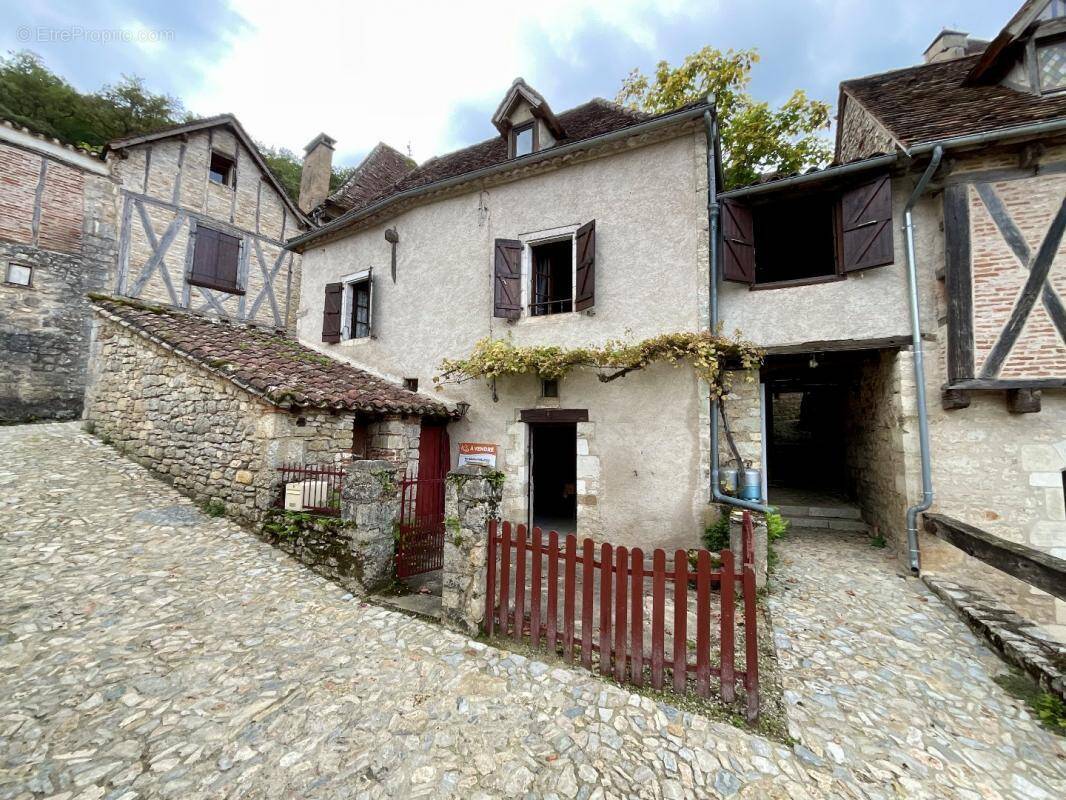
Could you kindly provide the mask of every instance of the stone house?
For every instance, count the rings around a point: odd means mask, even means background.
[[[721,193],[723,221],[721,320],[727,330],[737,327],[768,352],[760,377],[766,399],[737,397],[731,410],[743,420],[766,414],[765,437],[750,423],[740,437],[744,458],[767,468],[770,500],[811,518],[798,523],[826,527],[875,527],[910,564],[906,511],[923,499],[917,391],[908,281],[907,203],[913,197],[911,220],[931,459],[932,510],[1060,557],[1066,554],[1066,316],[1061,301],[1066,288],[1066,176],[1066,4],[1026,2],[993,43],[976,41],[957,31],[943,31],[925,52],[925,64],[841,83],[835,164],[822,171],[768,181]],[[1066,633],[1066,605],[919,532],[920,569],[985,587],[1057,634]],[[849,520],[819,507],[849,505],[862,520]]]
[[[304,258],[298,333],[301,342],[331,356],[420,388],[430,388],[444,358],[464,357],[482,337],[508,338],[519,344],[591,346],[622,338],[637,341],[665,333],[708,329],[707,152],[703,103],[654,117],[598,99],[555,114],[547,100],[520,79],[511,86],[492,118],[499,135],[410,169],[377,195],[361,192],[341,215],[289,243]],[[709,454],[707,392],[691,370],[658,364],[606,384],[592,370],[575,372],[558,382],[530,376],[442,385],[440,396],[450,404],[467,404],[470,411],[450,424],[447,463],[456,464],[461,450],[487,449],[504,475],[504,517],[640,545],[694,544],[702,527],[708,499]]]
[[[200,502],[223,502],[228,514],[248,522],[258,522],[279,499],[278,467],[284,464],[323,463],[346,457],[386,460],[405,470],[417,470],[420,422],[440,425],[453,413],[442,403],[305,348],[284,331],[122,298],[93,295],[94,332],[84,417],[96,434]]]
[[[257,147],[234,116],[222,115],[111,142],[99,158],[0,124],[0,204],[5,209],[0,228],[0,255],[5,277],[0,291],[16,311],[0,319],[2,363],[0,370],[0,420],[78,416],[82,406],[91,315],[85,293],[105,292],[281,328],[294,328],[299,288],[299,257],[284,249],[285,239],[308,229],[309,222],[267,167]]]

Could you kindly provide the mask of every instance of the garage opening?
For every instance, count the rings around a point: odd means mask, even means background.
[[[576,531],[577,505],[576,465],[577,461],[576,442],[576,423],[530,423],[530,493],[531,525],[547,530],[556,530],[563,534]]]

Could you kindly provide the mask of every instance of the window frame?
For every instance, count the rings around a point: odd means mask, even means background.
[[[343,286],[342,297],[340,341],[353,341],[368,340],[374,337],[373,320],[373,267],[340,278]],[[354,335],[352,322],[353,306],[355,298],[355,287],[363,283],[367,284],[367,312],[366,333],[362,335]]]
[[[246,293],[247,278],[242,267],[244,259],[245,237],[219,227],[197,223],[192,231],[193,239],[193,247],[192,258],[187,269],[185,280],[187,284],[238,296]],[[200,276],[195,272],[196,258],[196,250],[200,242],[200,233],[204,230],[209,230],[216,234],[227,236],[237,240],[238,244],[235,283],[231,286],[225,284],[221,281],[213,281]]]
[[[17,261],[6,261],[4,269],[4,279],[3,284],[10,287],[22,289],[34,288],[34,265],[22,263]],[[10,280],[12,268],[22,268],[28,270],[28,280],[24,283],[18,282]]]
[[[537,121],[534,119],[527,122],[512,126],[509,137],[509,145],[510,155],[513,159],[533,154],[537,152],[539,148],[539,139]],[[527,131],[531,132],[530,149],[529,153],[525,153],[519,154],[517,146],[518,140],[518,136]]]
[[[521,296],[522,316],[534,319],[561,317],[584,313],[575,310],[577,294],[577,232],[581,225],[576,224],[518,235],[518,240],[522,243],[521,274]],[[568,240],[571,246],[571,307],[569,311],[560,311],[538,314],[532,312],[535,275],[533,266],[533,247]]]
[[[236,188],[236,177],[237,163],[236,158],[220,150],[212,149],[208,161],[208,182],[220,186],[232,189]],[[216,171],[212,169],[212,163],[216,156],[225,159],[229,164],[224,180],[220,181],[214,179],[212,176]]]

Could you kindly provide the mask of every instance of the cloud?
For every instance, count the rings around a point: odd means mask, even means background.
[[[94,89],[126,72],[142,75],[151,88],[177,94],[195,114],[235,113],[256,139],[297,152],[321,130],[338,139],[337,163],[352,164],[380,140],[425,159],[495,134],[488,119],[514,77],[522,75],[559,111],[596,96],[614,97],[624,76],[635,66],[649,72],[661,58],[675,64],[705,44],[723,49],[757,47],[763,58],[753,72],[751,91],[757,98],[779,104],[797,87],[814,97],[835,103],[839,80],[918,62],[922,51],[942,26],[954,26],[991,38],[1014,11],[1018,0],[974,3],[970,0],[897,0],[875,4],[864,0],[750,0],[740,3],[717,0],[546,0],[522,5],[481,0],[364,2],[326,0],[294,6],[248,0],[231,0],[226,8],[201,0],[162,2],[52,0],[18,5],[9,0],[0,48],[23,48],[13,34],[19,25],[107,27],[172,31],[170,40],[105,45],[45,43],[30,47],[43,54],[49,66],[83,89]]]

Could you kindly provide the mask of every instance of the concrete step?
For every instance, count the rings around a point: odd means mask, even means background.
[[[813,506],[782,505],[777,506],[779,513],[784,517],[814,517],[848,519],[862,519],[859,509],[850,505],[837,505]]]
[[[791,529],[822,529],[870,533],[869,526],[863,520],[831,517],[796,516],[782,515],[790,524]]]

